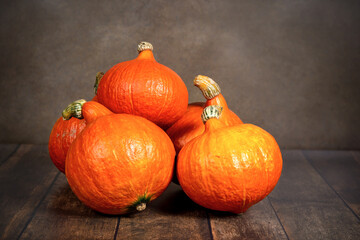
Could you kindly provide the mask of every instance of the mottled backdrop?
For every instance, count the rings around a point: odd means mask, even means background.
[[[138,55],[136,49],[138,41],[150,41],[153,45],[156,59],[174,70],[182,77],[188,88],[191,102],[204,100],[201,94],[192,84],[194,76],[201,74],[210,76],[219,83],[230,106],[244,121],[259,125],[274,135],[282,148],[360,149],[360,1],[307,0],[295,1],[198,1],[85,1],[41,0],[5,1],[0,2],[0,42],[1,58],[0,62],[1,80],[0,96],[1,108],[0,121],[1,143],[46,143],[52,126],[65,106],[73,100],[81,98],[90,99],[93,95],[93,85],[96,72],[105,71],[118,62],[133,59]]]

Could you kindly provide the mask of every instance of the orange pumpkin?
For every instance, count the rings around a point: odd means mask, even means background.
[[[153,48],[151,44],[146,42],[142,42],[138,46],[139,55],[136,59],[120,63],[114,66],[104,74],[97,88],[97,93],[98,101],[116,113],[126,113],[141,116],[155,123],[162,128],[168,128],[186,112],[188,101],[188,94],[186,86],[180,77],[171,69],[157,62],[154,57],[152,52]]]
[[[174,144],[176,152],[178,153],[184,145],[194,138],[200,135],[204,132],[205,128],[204,124],[201,120],[201,115],[204,109],[204,107],[212,105],[218,105],[224,108],[220,119],[225,125],[229,126],[242,123],[241,119],[233,112],[229,109],[225,99],[221,93],[220,88],[216,82],[210,78],[205,76],[199,75],[194,80],[194,85],[198,87],[202,92],[204,96],[207,100],[206,103],[192,103],[188,105],[187,112],[174,124],[166,131],[172,140]]]
[[[54,164],[61,172],[65,173],[65,163],[66,155],[71,144],[79,133],[85,128],[86,124],[85,120],[81,119],[73,118],[67,121],[60,117],[56,122],[51,132],[48,145],[49,153],[50,157]]]
[[[70,104],[63,112],[64,117],[60,117],[56,122],[51,132],[48,145],[49,153],[50,157],[54,164],[61,172],[65,173],[65,161],[68,150],[70,146],[77,136],[85,127],[87,123],[82,117],[83,116],[78,116],[78,118],[70,118],[69,116],[70,112],[75,110],[85,103],[85,100],[81,99]],[[100,105],[99,103],[90,102],[86,103],[86,107],[90,107],[92,105],[96,105],[93,107]],[[104,107],[107,110],[103,110],[102,114],[107,114],[112,113]],[[99,113],[102,111],[98,111]]]
[[[157,198],[167,187],[172,177],[174,162],[175,151],[171,140],[161,128],[142,117],[126,114],[113,114],[96,118],[97,110],[83,108],[84,120],[91,121],[71,145],[66,160],[65,171],[68,182],[75,195],[86,205],[95,210],[107,214],[123,214],[133,211],[141,211],[145,209],[148,202]]]
[[[205,132],[201,135],[195,138],[183,147],[178,156],[177,171],[177,176],[184,192],[195,202],[204,207],[215,210],[237,213],[245,212],[249,207],[266,197],[274,188],[281,174],[282,166],[282,156],[278,145],[275,140],[269,133],[257,126],[250,124],[241,124],[230,126],[226,126],[223,122],[218,119],[222,108],[218,106],[208,106],[204,111],[202,118],[205,123]]]

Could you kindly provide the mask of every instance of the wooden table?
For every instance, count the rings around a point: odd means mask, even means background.
[[[360,240],[360,151],[312,151],[290,150],[283,151],[284,165],[282,175],[276,188],[267,198],[249,209],[246,213],[237,215],[212,211],[201,207],[191,201],[177,185],[171,184],[162,196],[152,202],[145,211],[129,216],[108,216],[93,211],[82,204],[72,192],[67,183],[65,176],[54,167],[49,157],[46,145],[0,145],[0,185],[1,189],[0,202],[0,239],[355,239]]]

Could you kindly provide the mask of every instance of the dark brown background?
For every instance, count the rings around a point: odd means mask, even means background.
[[[138,41],[150,41],[154,46],[155,56],[159,62],[175,70],[183,79],[189,89],[190,101],[203,101],[202,95],[191,83],[196,74],[208,75],[219,83],[230,106],[244,121],[259,125],[273,134],[282,148],[307,148],[360,149],[360,90],[360,1],[333,1],[329,0],[289,1],[97,1],[25,1],[1,1],[0,12],[1,88],[0,96],[1,108],[0,121],[1,143],[46,143],[52,126],[65,106],[73,100],[81,98],[89,99],[93,96],[92,88],[96,72],[107,70],[116,63],[135,58],[137,54],[136,48]]]

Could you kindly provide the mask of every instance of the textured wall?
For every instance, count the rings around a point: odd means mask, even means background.
[[[139,40],[152,42],[157,60],[175,70],[184,80],[188,88],[191,101],[203,101],[202,95],[191,83],[196,74],[208,75],[219,83],[230,106],[244,121],[259,125],[273,134],[283,148],[315,148],[360,149],[360,13],[360,1],[303,0],[299,1],[149,1],[25,1],[1,1],[0,12],[0,60],[1,80],[0,101],[2,112],[0,116],[0,142],[46,143],[52,126],[65,106],[73,100],[80,98],[91,99],[93,92],[92,88],[97,70],[105,71],[118,62],[133,59],[137,54],[136,47]]]

